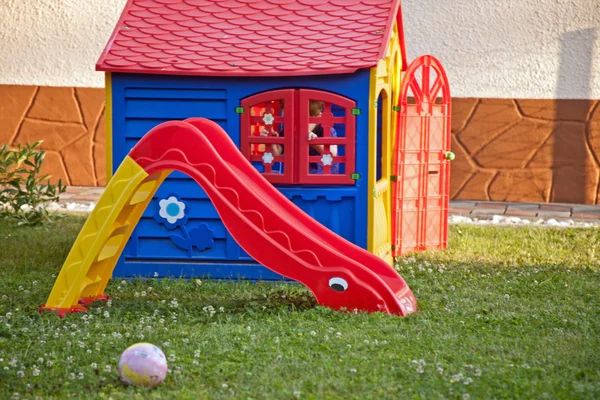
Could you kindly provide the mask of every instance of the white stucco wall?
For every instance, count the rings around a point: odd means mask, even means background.
[[[404,27],[409,61],[422,54],[431,54],[440,59],[448,73],[454,97],[545,98],[567,98],[600,99],[600,0],[403,0]]]
[[[600,99],[600,0],[403,0],[406,42],[409,61],[420,54],[432,54],[440,59],[448,72],[454,97],[545,98],[589,98]],[[39,85],[103,87],[103,74],[94,71],[94,66],[127,0],[0,0],[0,84],[35,84]]]
[[[30,84],[55,86],[104,87],[104,74],[95,70],[95,64],[116,24],[116,23],[127,0],[0,0],[0,84]]]

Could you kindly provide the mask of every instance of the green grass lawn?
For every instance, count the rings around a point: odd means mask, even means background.
[[[298,284],[215,283],[203,280],[165,280],[111,281],[107,290],[114,301],[92,306],[88,313],[75,314],[63,319],[51,314],[38,315],[37,307],[46,300],[55,278],[84,220],[70,216],[47,231],[0,224],[0,398],[70,398],[303,399],[361,398],[366,399],[595,398],[600,398],[600,299],[599,230],[589,229],[513,228],[470,226],[451,226],[449,251],[420,254],[400,261],[399,269],[419,300],[419,312],[406,318],[377,314],[357,314],[336,312],[317,306],[310,293]],[[164,384],[152,392],[121,385],[117,372],[117,359],[126,346],[145,340],[160,346],[169,360],[170,372]]]

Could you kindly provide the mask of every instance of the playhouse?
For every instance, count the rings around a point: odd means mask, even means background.
[[[360,259],[385,282],[402,301],[405,286],[390,271],[394,256],[430,248],[446,248],[447,233],[450,127],[450,98],[447,78],[439,62],[431,56],[420,57],[407,66],[400,0],[129,0],[96,68],[106,73],[107,175],[113,175],[105,195],[90,218],[95,227],[84,228],[72,253],[82,252],[65,263],[64,270],[80,268],[81,263],[90,265],[76,298],[98,298],[110,276],[209,276],[215,278],[280,279],[277,268],[264,268],[267,252],[285,251],[278,261],[324,266],[317,243],[304,250],[311,255],[304,258],[290,240],[328,244],[336,253],[328,263],[352,263],[345,242],[358,246],[353,260]],[[329,288],[344,288],[362,272],[354,271],[352,276],[329,278]],[[255,250],[251,235],[270,235],[269,244]],[[62,296],[73,281],[64,275]],[[91,247],[98,257],[84,260]],[[113,226],[102,225],[114,212]],[[273,239],[279,231],[286,239]],[[296,279],[287,269],[282,275]],[[220,174],[229,177],[219,185]]]
[[[399,0],[369,1],[342,0],[288,1],[131,0],[127,4],[112,36],[98,62],[97,69],[106,72],[108,138],[110,136],[108,176],[112,174],[136,142],[153,127],[164,121],[198,117],[208,118],[220,124],[250,161],[262,164],[265,176],[287,197],[314,218],[343,237],[390,262],[395,249],[414,250],[428,241],[430,245],[444,247],[444,217],[440,213],[423,221],[419,204],[404,207],[410,215],[403,229],[390,229],[397,210],[392,210],[391,188],[395,146],[396,119],[401,73],[407,67]],[[186,176],[174,172],[160,188],[132,235],[114,272],[115,276],[148,275],[210,275],[218,277],[278,278],[269,271],[255,264],[226,231],[202,189]],[[319,157],[308,155],[309,100],[324,101],[323,122],[337,131],[337,138],[318,138],[323,145],[337,144],[337,173],[310,174],[307,167]],[[181,239],[184,235],[160,224],[160,201],[170,199],[172,193],[186,202],[187,231],[202,227],[206,235],[212,235],[214,245],[201,251],[187,248]],[[425,172],[440,196],[448,196],[443,191],[447,178],[440,169],[433,175],[417,166],[406,172],[407,179]],[[266,115],[275,118],[272,126],[284,127],[285,135],[277,138],[259,136]],[[285,152],[270,164],[264,148],[278,141],[285,146]],[[439,151],[447,151],[447,137],[438,139]],[[429,226],[429,240],[418,236],[425,225]],[[413,189],[415,201],[421,201],[418,187]],[[272,164],[276,164],[283,173],[270,172]],[[435,200],[434,209],[446,207]],[[421,143],[412,143],[421,152]]]

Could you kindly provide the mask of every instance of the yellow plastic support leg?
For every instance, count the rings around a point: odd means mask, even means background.
[[[138,221],[158,188],[171,171],[167,171],[150,176],[131,158],[126,157],[110,181],[98,203],[81,230],[57,278],[46,304],[41,309],[55,311],[61,315],[71,312],[86,310],[83,305],[105,297],[104,291],[117,261]]]

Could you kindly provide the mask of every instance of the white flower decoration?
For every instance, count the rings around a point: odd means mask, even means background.
[[[332,164],[333,158],[331,154],[327,153],[322,156],[321,161],[323,164],[323,165],[327,166]]]
[[[272,125],[274,121],[274,118],[272,114],[270,113],[265,113],[263,117],[263,120],[266,125]]]
[[[185,214],[184,212],[185,208],[185,204],[182,202],[180,202],[176,197],[172,196],[167,199],[163,199],[159,201],[160,210],[159,212],[159,216],[167,220],[171,224],[173,224],[180,219],[184,218]]]
[[[272,163],[274,159],[273,154],[269,152],[265,152],[262,157],[264,163],[266,164],[270,164]]]

